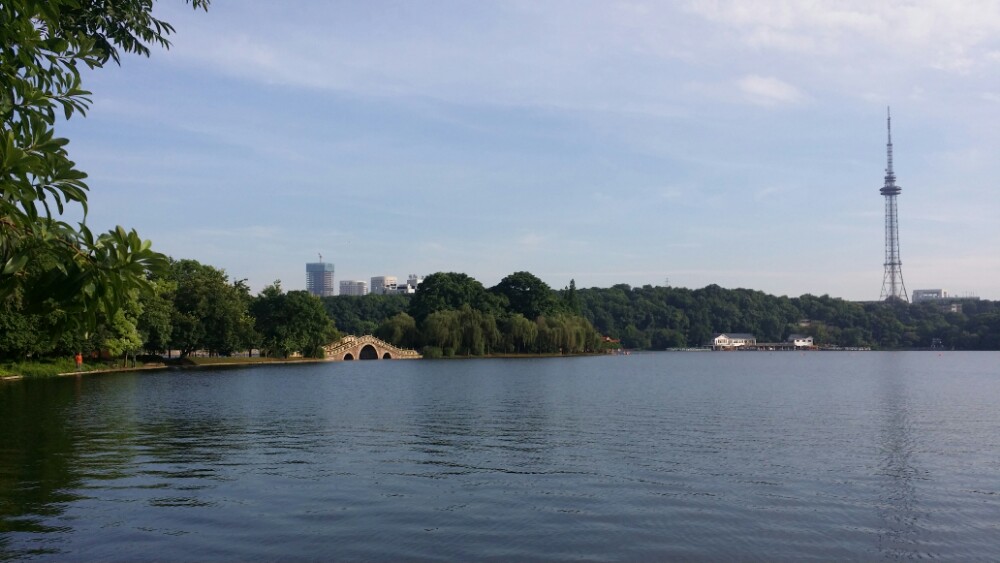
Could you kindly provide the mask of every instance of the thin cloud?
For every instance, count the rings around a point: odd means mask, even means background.
[[[748,101],[761,105],[796,104],[803,102],[805,97],[799,89],[792,85],[777,78],[754,75],[748,75],[738,81],[737,86]]]

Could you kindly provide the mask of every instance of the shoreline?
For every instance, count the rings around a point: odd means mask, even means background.
[[[150,371],[181,370],[213,368],[242,368],[266,365],[289,365],[333,362],[340,363],[344,361],[324,358],[262,358],[224,357],[222,358],[198,358],[199,362],[189,357],[184,364],[178,359],[173,359],[165,363],[153,363],[140,366],[97,369],[28,376],[17,374],[0,375],[0,383],[18,381],[28,379],[38,379],[87,375],[96,375]],[[592,353],[566,354],[553,353],[549,354],[507,354],[503,353],[478,356],[455,356],[424,359],[437,360],[513,359],[528,359],[617,356],[626,354]],[[948,350],[940,350],[917,348],[893,350],[853,349],[830,349],[821,348],[808,350],[810,352],[854,352],[858,351],[877,352],[948,352]],[[714,352],[707,349],[671,349],[658,352]],[[749,350],[724,350],[723,352],[739,351],[748,352],[781,352],[786,350],[747,349]],[[629,351],[633,353],[658,351]]]
[[[6,375],[0,375],[0,383],[8,381],[17,381],[27,379],[43,379],[53,377],[64,377],[88,375],[100,375],[114,373],[123,373],[149,371],[182,370],[209,368],[230,368],[250,367],[264,365],[282,365],[326,362],[331,360],[314,358],[298,358],[290,359],[268,358],[211,358],[212,361],[196,362],[188,358],[188,363],[180,363],[179,359],[171,360],[167,363],[153,363],[132,367],[118,367],[54,373],[47,375],[38,375],[28,376],[16,374]]]
[[[333,362],[340,363],[344,361],[325,358],[269,358],[222,357],[218,358],[186,358],[183,362],[179,359],[172,359],[162,363],[154,363],[133,367],[125,367],[94,369],[54,373],[47,375],[36,375],[28,376],[16,374],[0,375],[0,383],[28,379],[41,379],[53,377],[63,377],[149,371],[182,370],[212,368],[242,368],[266,365],[289,365]],[[555,353],[551,354],[495,354],[480,356],[457,356],[433,358],[443,360],[506,359],[517,359],[604,356],[609,354],[598,353],[564,354]],[[353,360],[357,361],[371,361],[369,360]]]

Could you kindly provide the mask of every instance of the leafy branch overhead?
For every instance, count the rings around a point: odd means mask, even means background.
[[[172,26],[152,16],[153,0],[12,0],[0,4],[0,170],[0,302],[15,299],[28,311],[63,311],[68,320],[84,328],[93,327],[100,314],[112,315],[130,299],[133,291],[149,292],[148,274],[166,269],[166,257],[156,252],[134,231],[119,227],[96,236],[87,226],[87,177],[68,156],[68,140],[56,135],[57,120],[85,114],[91,103],[90,93],[82,87],[81,70],[102,68],[109,60],[120,61],[120,52],[150,55],[150,45],[168,48]],[[61,217],[77,206],[84,220],[74,226]],[[190,0],[195,8],[207,9],[208,0]]]

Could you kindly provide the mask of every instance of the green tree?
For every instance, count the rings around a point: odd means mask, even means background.
[[[502,279],[498,285],[494,287],[490,291],[507,299],[507,307],[510,312],[520,314],[529,319],[535,319],[540,316],[553,314],[560,304],[556,294],[546,283],[529,272],[521,271],[509,275]]]
[[[581,302],[576,288],[575,279],[571,279],[568,287],[563,290],[562,295],[563,305],[566,311],[575,315],[580,315],[582,312]]]
[[[152,0],[136,0],[112,3],[94,0],[6,0],[0,4],[0,228],[0,301],[19,295],[24,312],[59,312],[61,328],[94,329],[102,316],[111,317],[138,292],[151,291],[147,273],[164,270],[167,260],[133,232],[120,227],[96,236],[83,222],[73,226],[61,218],[70,206],[87,214],[86,174],[76,168],[66,149],[68,141],[55,135],[56,119],[85,113],[90,103],[89,93],[81,87],[81,68],[100,68],[110,60],[119,61],[119,51],[149,55],[149,44],[167,47],[172,26],[151,16]],[[190,0],[195,7],[207,7],[209,0]]]
[[[502,320],[501,323],[502,341],[507,352],[525,353],[534,349],[538,336],[538,327],[536,323],[527,319],[522,314],[514,314]]]
[[[375,335],[380,338],[397,346],[404,348],[417,348],[419,335],[417,329],[416,320],[405,312],[401,312],[382,323],[376,331]]]
[[[31,355],[49,351],[51,343],[40,326],[41,318],[37,315],[30,315],[23,312],[20,305],[20,301],[17,296],[0,302],[0,358],[9,359],[24,359]]]
[[[403,294],[392,294],[384,295],[371,294],[363,296],[330,296],[321,298],[329,316],[334,320],[337,327],[343,333],[356,335],[371,334],[384,322],[401,312],[405,312],[410,304],[410,296]]]
[[[148,352],[160,352],[169,349],[172,330],[172,319],[174,313],[173,295],[177,285],[167,279],[157,279],[152,281],[154,290],[140,297],[141,312],[138,317],[137,328],[142,339],[144,349]]]
[[[143,341],[137,326],[142,307],[137,298],[126,302],[124,306],[116,310],[113,314],[99,322],[94,333],[90,334],[88,350],[106,354],[112,358],[117,358],[125,355],[126,362],[130,353],[134,353],[141,348]]]
[[[435,347],[443,351],[445,356],[452,356],[462,347],[463,335],[459,317],[459,312],[455,310],[441,310],[429,314],[422,324],[423,338],[427,345]]]
[[[211,266],[203,265],[193,260],[180,260],[171,263],[169,278],[176,286],[173,297],[174,309],[171,321],[173,327],[170,346],[180,350],[183,357],[196,350],[203,349],[213,353],[227,355],[237,350],[250,348],[254,343],[253,320],[249,313],[250,292],[242,280],[230,283],[226,273]]]
[[[480,282],[465,274],[449,272],[450,273],[439,272],[429,275],[423,282],[412,297],[409,306],[408,312],[420,325],[430,314],[441,311],[459,309],[464,305],[468,305],[474,309],[494,314],[500,310],[500,303],[497,297],[487,292]]]
[[[320,298],[303,291],[281,292],[280,281],[276,281],[261,292],[253,301],[251,311],[255,319],[255,327],[261,339],[260,347],[270,355],[280,355],[286,357],[293,353],[298,352],[310,357],[322,357],[322,347],[337,339],[337,332],[332,321],[327,314]]]

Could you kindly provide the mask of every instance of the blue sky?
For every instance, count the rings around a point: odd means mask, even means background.
[[[884,255],[883,197],[879,195],[885,164],[885,107],[892,105],[903,274],[907,289],[940,288],[1000,300],[1000,40],[1000,1],[854,2],[767,1],[641,2],[534,1],[478,2],[292,2],[216,0],[207,14],[177,1],[159,1],[156,13],[176,26],[173,48],[86,75],[85,84],[95,95],[89,116],[64,125],[71,155],[90,176],[91,228],[134,227],[160,251],[224,268],[233,278],[246,278],[255,292],[277,278],[287,290],[305,288],[304,264],[318,257],[335,264],[337,280],[451,271],[466,272],[490,287],[513,271],[528,270],[554,286],[654,285],[748,287],[780,295],[825,294],[864,301],[880,297]]]

